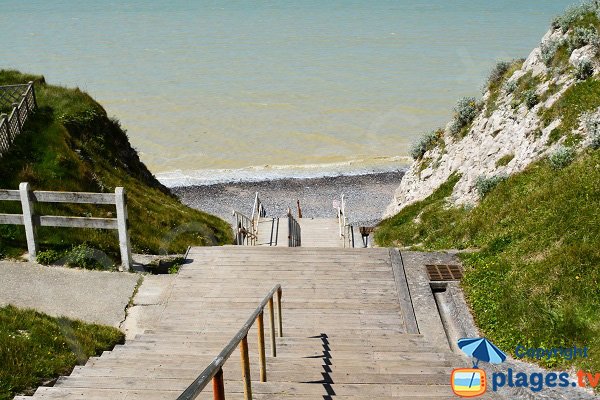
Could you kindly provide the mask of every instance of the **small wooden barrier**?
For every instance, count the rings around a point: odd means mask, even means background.
[[[0,158],[10,149],[15,137],[22,133],[25,122],[29,117],[37,108],[37,104],[33,82],[27,83],[29,84],[0,86],[0,106],[5,107],[12,107],[12,111],[10,115],[4,114],[0,114]]]
[[[125,188],[117,187],[114,193],[59,192],[45,191],[32,191],[28,182],[20,183],[19,190],[8,190],[0,189],[0,201],[20,201],[22,206],[22,214],[0,214],[0,224],[24,225],[30,259],[34,261],[37,254],[38,248],[36,231],[38,226],[81,228],[108,229],[118,230],[122,265],[124,270],[129,270],[132,264],[130,240],[128,232],[128,219]],[[117,218],[102,218],[55,216],[36,215],[34,208],[34,203],[62,203],[115,205]]]

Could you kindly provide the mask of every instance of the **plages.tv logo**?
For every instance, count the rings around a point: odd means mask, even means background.
[[[480,396],[486,392],[487,388],[487,379],[485,371],[477,367],[481,361],[496,364],[500,364],[506,360],[506,354],[488,340],[484,338],[465,338],[458,341],[459,348],[468,356],[474,359],[472,368],[460,368],[452,370],[451,379],[451,386],[454,393],[458,396],[467,398]]]

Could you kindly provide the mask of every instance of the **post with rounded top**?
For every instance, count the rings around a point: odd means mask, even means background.
[[[271,353],[272,357],[276,357],[276,343],[275,322],[274,318],[275,320],[274,306],[273,297],[270,297],[268,303],[269,313],[270,331]]]
[[[264,331],[264,326],[263,311],[261,311],[257,317],[258,341],[258,346],[260,373],[260,382],[267,382],[266,367],[265,344]]]
[[[282,306],[281,302],[282,296],[282,290],[280,286],[277,291],[277,303],[278,313],[279,333],[279,337],[283,337],[283,333],[282,326],[283,325],[282,320]]]
[[[244,400],[252,400],[251,378],[250,371],[250,365],[249,360],[248,349],[247,334],[241,341],[239,346],[240,348],[241,363],[242,371],[242,376],[244,388]]]
[[[131,268],[132,262],[130,240],[128,229],[128,217],[126,201],[126,193],[124,187],[117,187],[115,190],[117,218],[119,240],[122,265],[123,269],[127,271]]]
[[[29,183],[25,182],[21,182],[19,188],[20,196],[22,208],[23,218],[30,261],[35,261],[36,259],[38,249],[37,244],[36,222],[34,219],[35,217],[34,204]]]

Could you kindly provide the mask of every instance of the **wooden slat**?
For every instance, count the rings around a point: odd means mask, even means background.
[[[39,226],[61,227],[82,228],[107,229],[117,229],[117,220],[112,218],[101,218],[79,217],[44,216],[39,216]]]
[[[36,191],[35,191],[33,193],[33,197],[37,202],[60,203],[92,204],[115,204],[116,202],[114,193],[97,193],[75,192]]]
[[[0,201],[20,201],[20,195],[18,190],[8,190],[0,189]]]
[[[16,214],[0,214],[0,225],[4,224],[17,225],[22,225],[24,224],[23,217],[22,215]]]

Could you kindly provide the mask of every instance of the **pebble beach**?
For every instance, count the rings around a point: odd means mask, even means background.
[[[303,218],[334,218],[336,214],[333,204],[344,193],[346,204],[346,213],[350,223],[363,226],[373,226],[379,222],[403,176],[404,171],[399,171],[371,174],[303,179],[283,179],[255,182],[241,182],[171,188],[173,192],[188,206],[216,215],[232,223],[232,210],[236,210],[250,216],[256,191],[263,203],[268,216],[277,217],[284,216],[288,207],[297,215],[297,200],[299,200]]]

